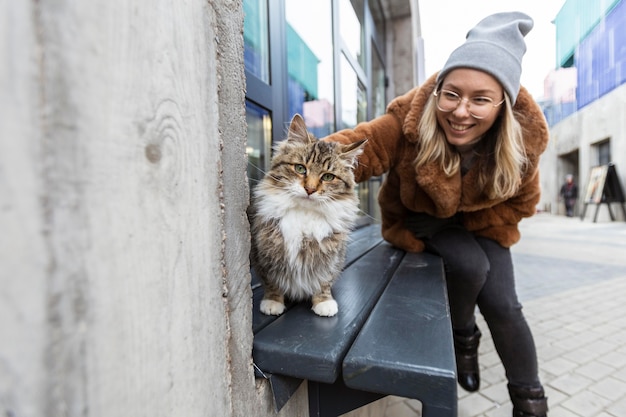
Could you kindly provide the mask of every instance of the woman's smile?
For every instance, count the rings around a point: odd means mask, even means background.
[[[471,128],[473,125],[462,124],[458,124],[451,121],[448,122],[453,131],[454,130],[460,132],[464,132]]]

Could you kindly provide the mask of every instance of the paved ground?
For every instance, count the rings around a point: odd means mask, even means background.
[[[550,417],[626,417],[626,222],[594,223],[590,220],[539,214],[521,223],[522,239],[513,249],[518,291],[526,316],[534,335],[539,357],[540,376],[549,397]],[[479,326],[484,330],[480,348],[480,358],[482,386],[478,393],[468,394],[459,387],[459,417],[510,417],[512,408],[508,396],[503,369],[493,347],[486,325],[479,316]],[[384,401],[384,417],[421,417],[419,401],[388,396]]]

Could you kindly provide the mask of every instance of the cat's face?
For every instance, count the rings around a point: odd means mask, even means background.
[[[272,159],[272,167],[266,178],[275,190],[287,193],[292,197],[304,200],[322,202],[329,199],[336,200],[354,198],[354,189],[355,185],[353,171],[357,156],[362,152],[362,147],[365,141],[350,145],[319,141],[307,132],[303,120],[297,115],[292,121],[287,139],[279,144]]]

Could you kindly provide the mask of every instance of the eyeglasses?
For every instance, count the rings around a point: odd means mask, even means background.
[[[449,90],[442,89],[433,93],[435,97],[437,108],[443,112],[452,112],[458,108],[462,101],[467,101],[469,114],[476,119],[483,119],[487,117],[495,107],[499,107],[506,100],[504,99],[495,105],[493,99],[483,96],[479,96],[468,98],[462,98],[456,93]]]

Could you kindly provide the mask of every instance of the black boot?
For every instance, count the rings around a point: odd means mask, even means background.
[[[508,388],[513,407],[513,417],[546,417],[548,409],[547,399],[541,386],[535,387],[522,387],[509,384]]]
[[[469,392],[474,392],[478,390],[480,385],[478,358],[478,352],[479,340],[482,334],[476,326],[474,332],[471,336],[462,336],[456,333],[454,335],[454,342],[457,371],[457,379],[462,388]]]

